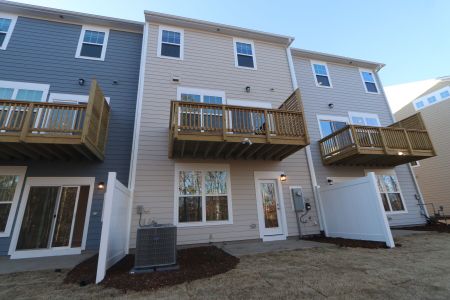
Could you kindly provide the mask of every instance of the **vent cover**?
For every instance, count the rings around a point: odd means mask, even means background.
[[[176,264],[176,254],[177,232],[177,227],[170,224],[157,224],[138,228],[137,233],[135,260],[135,269],[146,268],[161,267]]]

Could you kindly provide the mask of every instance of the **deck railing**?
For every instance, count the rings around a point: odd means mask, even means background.
[[[64,139],[80,139],[80,143],[85,143],[93,151],[99,152],[95,154],[103,155],[106,141],[109,119],[110,108],[104,97],[103,93],[95,80],[93,80],[89,97],[88,104],[67,104],[43,102],[35,102],[4,100],[0,100],[0,141],[13,141],[17,137],[19,142],[48,143],[63,143]]]
[[[269,137],[305,137],[306,133],[304,124],[303,113],[299,111],[293,111],[244,107],[238,106],[190,102],[172,101],[171,106],[171,127],[175,132],[184,133],[189,133],[203,135],[265,135]]]
[[[352,125],[349,125],[323,138],[319,142],[322,158],[325,160],[345,152],[352,149],[377,150],[381,150],[386,154],[413,155],[417,152],[430,151],[435,152],[428,133],[425,129],[408,129],[396,127],[379,127]]]

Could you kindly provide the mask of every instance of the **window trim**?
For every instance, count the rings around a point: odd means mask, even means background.
[[[50,93],[49,97],[48,98],[48,102],[52,102],[51,103],[55,102],[55,99],[65,101],[76,101],[80,103],[88,103],[89,97],[89,95],[72,94],[66,93]],[[105,101],[106,100],[109,105],[110,103],[110,97],[105,97]]]
[[[240,38],[233,37],[234,59],[235,57],[235,67],[241,69],[253,70],[257,70],[256,56],[256,52],[254,42],[253,40],[244,39]],[[253,68],[251,67],[239,66],[238,61],[237,45],[235,44],[238,42],[248,44],[250,44],[252,49]],[[244,54],[239,54],[242,55],[246,55]]]
[[[105,27],[82,25],[82,27],[76,51],[75,58],[76,58],[99,61],[104,61],[105,59],[108,42],[109,37],[110,29]],[[99,58],[85,56],[81,56],[81,51],[86,30],[90,31],[94,31],[101,32],[105,33],[102,49],[101,57]]]
[[[316,117],[318,122],[319,130],[321,138],[324,138],[325,136],[323,134],[320,122],[323,120],[324,121],[331,121],[344,122],[348,124],[346,125],[350,124],[350,122],[349,117],[343,116],[332,115],[328,115],[318,114]]]
[[[408,213],[408,209],[406,205],[405,199],[403,194],[399,179],[395,171],[395,169],[364,169],[366,177],[370,172],[374,172],[375,176],[382,175],[391,175],[395,176],[397,183],[398,188],[404,210],[400,211],[385,211],[386,214],[389,215],[405,214]],[[376,184],[380,198],[382,193],[379,189],[377,181]],[[388,202],[389,206],[391,209],[391,205],[389,199]],[[384,210],[384,206],[383,203],[381,203],[383,207]]]
[[[203,100],[205,95],[209,96],[213,96],[222,97],[223,101],[223,104],[226,104],[226,96],[225,91],[220,90],[216,90],[199,88],[181,86],[177,86],[177,101],[181,101],[181,94],[193,94],[200,95],[201,99],[200,103],[204,103]]]
[[[38,90],[43,91],[43,93],[42,98],[40,102],[46,102],[47,100],[48,95],[50,87],[50,85],[48,84],[32,83],[24,82],[4,81],[0,81],[0,87],[3,88],[10,88],[14,89],[14,90],[11,101],[20,101],[22,100],[17,100],[15,99],[17,95],[19,89]]]
[[[177,60],[184,60],[184,29],[176,27],[164,26],[160,25],[158,31],[158,36],[157,53],[157,57],[161,58]],[[161,54],[162,42],[162,31],[164,30],[169,31],[176,32],[180,33],[180,57],[177,57],[165,56]]]
[[[359,68],[359,71],[362,82],[366,93],[371,94],[380,94],[380,89],[377,80],[376,72],[373,72],[375,71],[369,69]],[[376,87],[377,91],[378,92],[371,92],[367,90],[366,82],[363,76],[363,72],[366,72],[371,73],[374,79],[374,83]]]
[[[314,80],[317,87],[326,88],[333,88],[331,77],[327,63],[323,61],[314,60],[310,60],[310,63],[313,74]],[[330,86],[328,86],[320,85],[317,79],[317,75],[315,70],[314,68],[314,64],[324,65],[326,70],[328,79],[330,84]],[[322,75],[318,74],[320,75],[318,76],[324,76]]]
[[[175,163],[174,190],[174,224],[178,227],[189,227],[208,226],[225,225],[229,225],[233,224],[232,194],[231,181],[230,164],[216,164],[194,163]],[[202,221],[198,222],[179,222],[179,171],[202,171],[202,179],[205,171],[226,171],[228,175],[227,178],[227,194],[228,216],[228,221],[206,221],[206,193],[204,193],[204,180],[202,180],[202,217]]]
[[[0,175],[15,175],[19,176],[19,178],[13,198],[11,206],[4,231],[0,231],[0,237],[8,237],[11,235],[12,227],[16,213],[18,205],[24,182],[26,172],[27,168],[26,166],[0,166]]]
[[[17,22],[18,17],[19,16],[5,13],[0,13],[0,18],[4,18],[11,19],[11,22],[2,45],[0,46],[0,50],[6,50],[13,32],[16,24]]]
[[[377,119],[378,123],[378,127],[381,127],[381,122],[379,117],[378,114],[361,112],[350,111],[348,112],[350,124],[355,125],[360,125],[358,124],[354,124],[352,120],[352,117],[356,116],[360,116],[364,118],[369,117],[367,118],[372,118]],[[363,125],[366,126],[371,126],[369,125]]]

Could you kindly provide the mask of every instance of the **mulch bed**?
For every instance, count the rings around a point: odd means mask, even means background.
[[[123,291],[132,290],[137,291],[158,289],[165,286],[169,286],[204,278],[211,277],[218,274],[224,273],[236,267],[239,262],[239,259],[214,246],[192,248],[177,250],[177,262],[179,266],[179,270],[148,273],[129,274],[134,265],[134,255],[128,255],[108,270],[104,280],[101,283],[102,286],[115,288]],[[94,256],[78,265],[68,273],[64,281],[66,283],[74,283],[82,285],[90,284],[95,282],[96,269],[98,257]]]
[[[376,249],[381,248],[385,249],[388,248],[384,242],[357,240],[340,238],[336,238],[321,236],[312,236],[310,237],[304,238],[311,241],[329,243],[337,245],[341,247],[352,247]],[[395,245],[397,246],[401,246],[400,244],[396,243]]]
[[[397,229],[407,230],[422,231],[430,231],[443,232],[450,233],[450,226],[443,223],[430,223],[430,224],[419,226],[408,227],[396,228]]]

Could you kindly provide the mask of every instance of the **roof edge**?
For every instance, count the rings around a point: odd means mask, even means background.
[[[146,22],[162,23],[163,24],[195,29],[230,35],[252,39],[256,39],[274,43],[282,44],[288,46],[293,42],[295,38],[291,36],[282,35],[276,34],[229,25],[207,21],[173,15],[151,11],[146,10],[144,11]]]
[[[290,48],[293,55],[314,59],[321,60],[325,60],[323,61],[355,66],[372,69],[377,72],[385,66],[383,63],[375,62],[359,59],[320,52],[302,49],[296,48]]]
[[[103,16],[53,8],[27,4],[4,0],[0,0],[0,10],[7,13],[22,15],[29,17],[48,19],[69,23],[82,23],[108,27],[119,29],[124,31],[143,32],[144,23],[142,22],[123,19]]]

